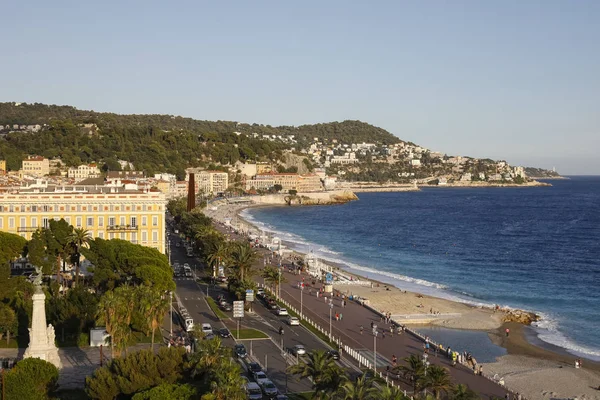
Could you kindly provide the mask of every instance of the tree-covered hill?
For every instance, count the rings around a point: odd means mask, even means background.
[[[283,150],[292,148],[290,142],[263,140],[262,135],[294,136],[298,149],[313,141],[315,137],[331,142],[334,138],[340,143],[360,143],[365,142],[387,144],[400,142],[398,138],[383,129],[358,121],[331,122],[311,125],[274,127],[269,125],[249,124],[232,121],[205,121],[169,115],[123,115],[83,110],[68,106],[16,103],[0,103],[0,125],[47,125],[43,130],[34,133],[22,131],[7,133],[0,142],[0,157],[7,160],[8,169],[18,169],[22,158],[29,154],[37,154],[50,158],[59,157],[69,166],[95,161],[105,164],[108,169],[118,169],[117,159],[132,161],[137,169],[143,169],[149,174],[161,171],[175,173],[181,177],[186,167],[204,165],[209,163],[232,164],[239,160],[274,160],[280,158]],[[98,130],[92,135],[80,124],[96,124]]]

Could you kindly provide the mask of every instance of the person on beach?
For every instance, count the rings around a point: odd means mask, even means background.
[[[505,330],[506,337],[509,337],[510,331],[509,327],[508,329],[507,327]]]
[[[363,335],[363,331],[364,329],[362,325],[360,327],[360,334]]]

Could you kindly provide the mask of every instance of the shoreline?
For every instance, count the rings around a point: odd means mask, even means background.
[[[542,341],[535,334],[531,326],[511,321],[507,322],[502,320],[508,310],[494,311],[493,309],[419,293],[415,291],[405,291],[389,283],[363,276],[358,273],[347,271],[349,267],[343,264],[326,261],[325,263],[342,272],[342,275],[351,276],[355,279],[372,282],[374,287],[334,283],[334,289],[368,299],[370,307],[380,312],[392,312],[393,318],[399,323],[404,324],[403,320],[398,320],[397,304],[401,304],[409,314],[429,314],[429,310],[443,314],[461,314],[457,317],[447,318],[443,317],[432,323],[415,325],[407,324],[412,328],[436,326],[450,329],[487,332],[490,342],[506,349],[507,354],[498,358],[495,362],[483,364],[486,374],[504,380],[507,388],[521,393],[528,399],[565,399],[577,396],[581,399],[600,399],[600,390],[595,390],[600,384],[600,363],[571,354],[568,350]],[[245,208],[267,206],[263,204],[253,205],[220,205],[221,212],[204,210],[208,216],[223,223],[229,218],[232,227],[245,226],[245,232],[253,231],[260,235],[260,229],[239,215]],[[584,360],[584,368],[575,370],[574,365],[577,358]],[[289,249],[294,255],[305,256],[300,251]],[[504,334],[506,328],[510,329],[510,335],[507,339]],[[568,376],[566,382],[563,376]]]

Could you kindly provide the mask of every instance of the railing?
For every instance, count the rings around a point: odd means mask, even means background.
[[[140,228],[138,226],[126,225],[111,225],[107,226],[107,228],[108,231],[136,231]]]
[[[34,232],[41,228],[42,227],[18,227],[17,230],[17,232]]]

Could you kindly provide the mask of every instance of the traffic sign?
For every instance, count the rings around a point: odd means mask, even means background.
[[[233,317],[236,318],[240,318],[244,317],[244,301],[234,301],[233,304]]]
[[[250,302],[254,301],[254,291],[252,289],[248,289],[247,291],[246,289],[246,301]]]
[[[331,283],[333,280],[333,275],[331,273],[327,273],[326,276],[326,283]]]

